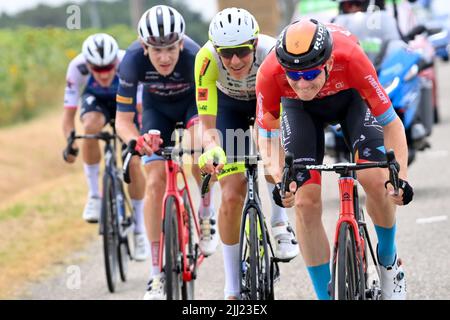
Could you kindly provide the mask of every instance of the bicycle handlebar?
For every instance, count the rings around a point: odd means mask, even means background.
[[[399,179],[398,175],[400,168],[400,166],[396,160],[395,155],[393,150],[389,150],[386,154],[386,161],[363,163],[343,163],[329,164],[313,165],[295,164],[292,153],[287,153],[285,156],[285,164],[283,171],[281,186],[282,197],[285,197],[286,191],[289,191],[289,184],[295,180],[295,173],[299,171],[315,170],[320,171],[332,171],[342,175],[346,175],[350,172],[372,168],[389,168],[389,182],[393,185],[395,194],[398,195],[399,187]]]
[[[136,150],[136,146],[137,142],[133,138],[129,143],[126,149],[122,155],[124,159],[123,168],[124,176],[124,180],[127,184],[131,183],[131,177],[129,173],[129,166],[132,156],[143,156]],[[197,152],[202,152],[202,149],[188,149],[172,147],[164,147],[154,152],[154,154],[161,156],[166,160],[172,159],[175,155],[181,158],[184,154],[190,154],[192,155]]]
[[[117,136],[118,135],[114,134],[109,133],[111,132],[103,131],[97,134],[92,134],[76,135],[75,130],[71,130],[69,137],[67,139],[67,143],[66,147],[63,152],[63,156],[66,161],[68,156],[68,155],[72,155],[77,156],[79,151],[79,149],[74,149],[72,146],[75,141],[75,140],[82,139],[93,139],[102,140],[108,143],[110,142],[108,141],[114,140]]]

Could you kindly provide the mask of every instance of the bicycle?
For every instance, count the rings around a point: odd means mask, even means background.
[[[376,256],[369,235],[363,209],[359,206],[358,187],[355,171],[373,168],[389,168],[389,180],[398,195],[399,183],[398,173],[400,169],[394,153],[391,149],[386,154],[386,161],[356,164],[357,163],[344,163],[312,165],[293,164],[293,154],[286,154],[281,188],[283,198],[288,190],[290,182],[295,181],[296,173],[307,170],[332,171],[339,174],[340,206],[340,212],[336,227],[334,243],[331,278],[329,286],[329,293],[332,298],[340,300],[380,300],[381,296],[380,279],[380,272]],[[367,250],[367,246],[369,247],[371,259],[377,272],[377,277],[370,285],[368,281],[368,270],[369,262]]]
[[[241,219],[240,238],[240,286],[241,298],[244,300],[274,300],[274,283],[279,280],[280,273],[278,262],[285,262],[275,257],[264,215],[262,213],[258,187],[258,161],[261,157],[254,152],[253,137],[253,127],[254,119],[250,118],[250,150],[249,154],[242,157],[232,157],[232,160],[244,161],[246,171],[247,187],[246,199],[244,205]],[[211,177],[211,173],[204,176],[201,191],[202,197],[208,192],[208,188]]]
[[[105,168],[103,176],[103,185],[101,211],[101,216],[99,226],[99,233],[103,238],[103,245],[104,259],[107,283],[108,288],[111,293],[115,293],[118,277],[117,268],[119,269],[120,277],[123,282],[127,281],[128,266],[128,262],[133,259],[129,238],[134,227],[134,212],[129,199],[127,195],[124,191],[123,184],[122,172],[117,166],[117,144],[120,139],[116,133],[113,119],[110,123],[112,129],[112,133],[105,131],[96,134],[76,135],[74,129],[70,134],[65,153],[72,148],[72,144],[75,140],[82,139],[95,139],[105,141],[104,154]]]
[[[194,282],[197,277],[197,269],[204,259],[204,255],[199,251],[200,227],[195,212],[186,177],[183,168],[182,158],[184,154],[192,154],[203,150],[188,149],[173,147],[166,147],[154,152],[164,158],[166,175],[166,188],[163,200],[163,206],[161,214],[162,228],[160,239],[161,244],[159,253],[160,269],[165,275],[165,287],[167,300],[194,300]],[[129,183],[128,162],[129,157],[140,154],[135,149],[136,141],[132,140],[129,144],[126,158],[124,162],[125,181]],[[184,124],[180,121],[175,128],[178,132],[178,146],[181,146]],[[182,178],[183,187],[178,188],[178,177]]]

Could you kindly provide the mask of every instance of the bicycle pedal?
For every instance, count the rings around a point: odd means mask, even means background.
[[[287,263],[294,259],[296,257],[283,259],[280,258],[274,257],[272,258],[274,262],[279,263],[279,262],[283,263]]]

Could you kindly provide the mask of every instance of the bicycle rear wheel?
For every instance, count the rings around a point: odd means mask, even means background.
[[[365,299],[365,277],[363,271],[362,260],[359,251],[357,250],[355,236],[352,226],[346,222],[343,222],[339,229],[338,248],[337,267],[338,300],[361,300]]]
[[[118,264],[118,236],[116,220],[116,214],[115,196],[112,178],[106,173],[103,180],[103,193],[101,214],[103,231],[103,245],[105,268],[108,288],[111,293],[115,292],[118,276],[117,270]]]
[[[166,280],[165,281],[167,300],[180,300],[181,296],[181,285],[182,281],[181,274],[180,248],[179,246],[178,231],[177,210],[174,197],[168,197],[166,201],[164,225],[164,245],[165,259],[164,268]]]

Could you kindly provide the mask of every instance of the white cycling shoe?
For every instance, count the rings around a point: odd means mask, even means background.
[[[381,282],[381,296],[382,300],[406,300],[406,282],[401,260],[396,256],[394,264],[391,266],[385,267],[380,264]]]
[[[271,227],[272,235],[275,241],[275,256],[284,262],[287,262],[296,257],[299,253],[299,248],[298,243],[295,237],[295,233],[287,220],[281,226],[280,223],[276,225]]]
[[[201,232],[199,244],[200,249],[204,256],[208,256],[212,255],[216,251],[218,244],[219,236],[218,238],[218,233],[216,229],[216,220],[214,219],[215,215],[213,210],[209,208],[210,212],[210,215],[200,215],[198,216],[203,217],[207,216],[209,218],[200,218],[200,224]]]
[[[101,207],[101,198],[97,196],[90,196],[85,206],[83,213],[83,219],[88,222],[91,223],[97,223],[99,219],[100,215]]]
[[[135,245],[134,252],[134,260],[139,261],[144,261],[147,259],[149,252],[147,242],[148,244],[147,239],[145,233],[137,233],[139,234],[134,234],[134,247]]]
[[[164,273],[161,273],[161,274],[154,277],[149,281],[147,291],[144,296],[142,300],[166,300],[165,285],[165,280]]]

